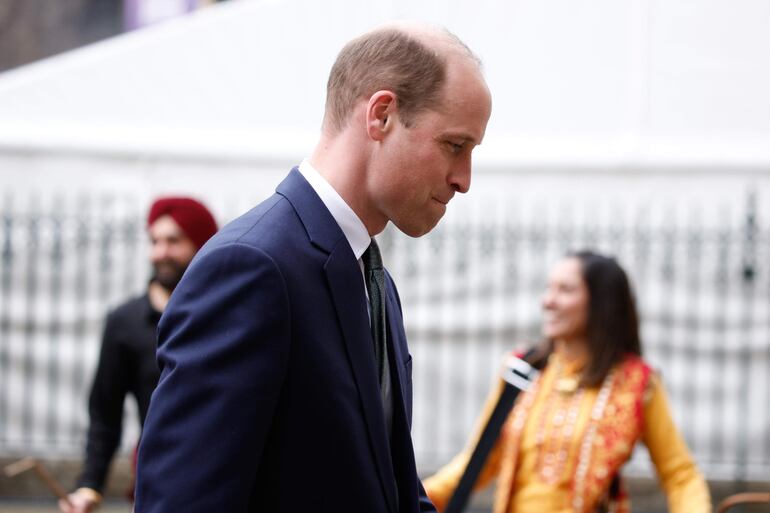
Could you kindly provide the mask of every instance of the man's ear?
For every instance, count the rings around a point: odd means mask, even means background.
[[[390,127],[396,121],[397,107],[396,95],[392,91],[382,90],[375,93],[371,96],[367,105],[366,116],[366,126],[368,135],[372,140],[380,141],[384,138]]]

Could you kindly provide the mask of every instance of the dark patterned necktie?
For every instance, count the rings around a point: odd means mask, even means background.
[[[362,256],[370,305],[370,320],[374,349],[375,359],[380,387],[380,393],[389,437],[392,430],[392,418],[393,412],[391,388],[391,381],[387,349],[387,317],[385,305],[385,274],[379,249],[373,237],[369,246]]]

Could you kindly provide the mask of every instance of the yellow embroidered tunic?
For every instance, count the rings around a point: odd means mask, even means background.
[[[641,439],[648,448],[668,500],[670,513],[707,513],[711,511],[709,492],[672,420],[662,385],[638,357],[631,357],[612,371],[601,387],[590,389],[576,388],[580,365],[570,365],[554,353],[532,391],[519,398],[479,478],[476,488],[482,488],[498,476],[494,513],[587,513],[593,511],[606,492],[612,477],[627,460],[636,441]],[[463,472],[476,438],[474,443],[424,483],[427,492],[440,511],[444,509]],[[485,406],[481,426],[485,424],[502,390],[502,381],[489,397]],[[616,511],[627,511],[628,504],[624,501],[616,505]]]

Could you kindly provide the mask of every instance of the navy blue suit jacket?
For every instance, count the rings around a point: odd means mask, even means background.
[[[362,273],[346,238],[323,203],[301,174],[294,168],[269,199],[226,226],[199,251],[171,298],[159,326],[158,360],[163,372],[150,406],[140,445],[135,509],[136,513],[232,513],[249,512],[412,513],[435,510],[425,495],[416,473],[411,436],[411,359],[406,342],[399,299],[393,281],[387,277],[388,348],[392,371],[394,404],[393,434],[388,440],[380,397]]]

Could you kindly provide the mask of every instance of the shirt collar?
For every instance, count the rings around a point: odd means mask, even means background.
[[[356,258],[359,259],[368,247],[371,239],[365,225],[329,182],[312,166],[308,159],[304,159],[299,166],[299,171],[318,195],[343,232]]]

